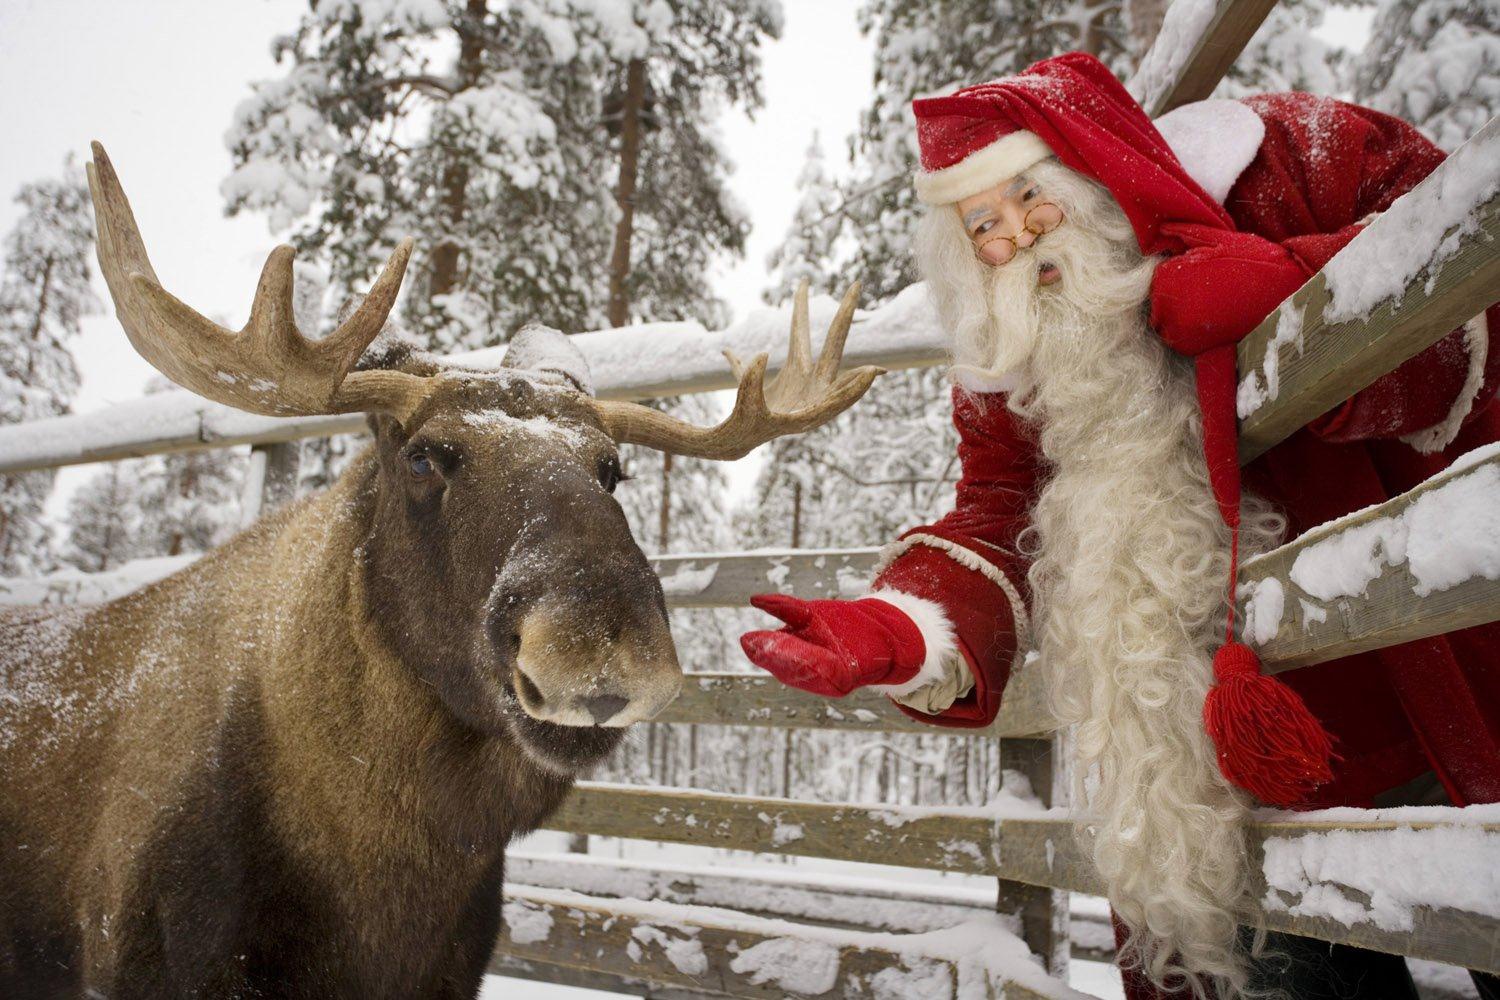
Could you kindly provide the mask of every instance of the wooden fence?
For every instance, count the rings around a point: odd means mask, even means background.
[[[1062,758],[1033,673],[1022,668],[1011,682],[999,720],[970,738],[1000,740],[1002,765],[1029,778],[1038,805],[976,810],[827,804],[676,789],[582,783],[548,825],[573,833],[967,873],[997,879],[997,894],[884,881],[645,866],[587,857],[513,859],[505,926],[490,968],[497,973],[667,997],[898,996],[1078,996],[1061,985],[1070,955],[1109,956],[1109,925],[1098,909],[1070,915],[1068,894],[1100,891],[1064,806]],[[1500,129],[1493,121],[1433,176],[1374,224],[1247,339],[1239,350],[1245,397],[1241,449],[1247,461],[1486,307],[1500,288],[1496,195],[1500,185]],[[1500,973],[1500,919],[1456,890],[1411,900],[1394,923],[1372,900],[1387,889],[1356,871],[1303,872],[1288,884],[1284,859],[1315,843],[1374,844],[1414,870],[1411,884],[1452,888],[1500,862],[1500,810],[1435,810],[1264,817],[1254,826],[1252,863],[1265,882],[1256,893],[1266,927]],[[1312,532],[1242,567],[1250,632],[1270,670],[1287,670],[1500,617],[1500,582],[1477,572],[1437,581],[1411,558],[1384,560],[1354,592],[1328,593],[1297,569],[1336,546],[1362,543],[1386,530],[1416,531],[1453,491],[1500,498],[1499,452],[1477,455],[1403,496]],[[95,414],[0,428],[0,473],[247,442],[255,449],[246,519],[291,493],[297,439],[358,429],[360,417],[264,419],[174,392]],[[768,311],[719,334],[686,323],[647,326],[622,349],[619,336],[580,335],[604,396],[631,398],[728,388],[728,373],[711,361],[725,345],[742,353],[774,349],[786,325],[784,316]],[[672,607],[741,607],[753,593],[776,589],[806,597],[858,593],[874,567],[874,550],[662,556],[654,560]],[[878,698],[861,693],[836,702],[805,695],[751,673],[695,673],[659,722],[911,733],[922,728]],[[1178,2],[1162,35],[1181,51],[1153,51],[1134,86],[1154,114],[1208,94],[1271,7],[1271,0],[1223,0],[1211,10]],[[909,368],[942,360],[942,338],[920,287],[856,321],[848,361]],[[1445,213],[1418,268],[1372,303],[1350,294],[1348,276],[1383,246],[1413,241],[1409,213]],[[103,600],[181,565],[158,560],[123,573],[0,582],[0,601]],[[1309,901],[1333,895],[1346,901],[1346,921],[1334,920]],[[1450,185],[1462,172],[1488,172],[1491,184]],[[471,366],[494,365],[498,350],[464,356]],[[1456,857],[1446,847],[1455,837],[1472,848]]]

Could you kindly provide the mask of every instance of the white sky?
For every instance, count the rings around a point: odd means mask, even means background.
[[[18,214],[10,198],[23,181],[55,174],[67,153],[86,160],[90,139],[102,140],[120,171],[158,271],[166,285],[207,315],[222,315],[237,326],[246,314],[260,266],[276,240],[260,215],[226,219],[218,189],[231,164],[222,139],[236,104],[248,95],[248,82],[276,74],[269,50],[272,37],[294,26],[306,0],[0,0],[0,219],[0,233],[9,229]],[[831,162],[839,155],[868,92],[872,51],[855,26],[856,0],[798,0],[786,4],[784,36],[764,51],[765,108],[753,120],[736,113],[721,124],[737,170],[730,181],[733,192],[751,215],[753,229],[746,258],[718,277],[718,290],[738,315],[758,305],[765,278],[765,258],[780,240],[796,203],[795,179],[813,131],[819,131]],[[108,313],[87,319],[75,348],[84,380],[74,410],[82,413],[137,396],[150,373]],[[93,469],[63,469],[52,508]],[[102,280],[96,280],[101,300],[108,302]]]

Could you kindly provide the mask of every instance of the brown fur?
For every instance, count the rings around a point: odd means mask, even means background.
[[[374,444],[329,491],[277,513],[169,579],[94,609],[9,609],[0,619],[0,997],[472,997],[498,930],[504,847],[512,835],[536,828],[582,772],[617,744],[622,729],[557,726],[526,715],[515,700],[517,623],[540,606],[587,693],[606,683],[623,698],[675,671],[660,588],[607,489],[616,453],[582,399],[514,378],[475,379],[429,411],[413,435],[382,419]],[[419,444],[441,458],[438,483],[413,476],[406,455]],[[569,431],[561,436],[513,425],[535,417]]]

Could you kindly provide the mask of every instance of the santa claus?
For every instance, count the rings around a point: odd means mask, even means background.
[[[995,718],[1010,674],[1034,648],[1058,719],[1070,728],[1074,778],[1090,819],[1087,844],[1117,914],[1128,987],[1140,996],[1152,985],[1232,994],[1269,984],[1306,996],[1314,978],[1377,982],[1389,997],[1401,963],[1368,976],[1379,956],[1325,947],[1278,979],[1248,955],[1243,926],[1255,924],[1244,820],[1257,799],[1287,806],[1374,805],[1381,795],[1430,783],[1455,804],[1500,801],[1500,629],[1487,625],[1268,678],[1248,648],[1232,640],[1235,562],[1327,520],[1400,494],[1471,448],[1500,439],[1498,310],[1477,318],[1298,432],[1242,470],[1236,457],[1234,345],[1384,209],[1439,165],[1444,155],[1407,124],[1368,109],[1299,93],[1188,105],[1153,123],[1100,62],[1077,52],[1038,63],[1017,76],[914,102],[922,164],[915,189],[928,208],[915,237],[915,258],[953,342],[954,410],[962,469],[954,511],[888,546],[870,597],[846,602],[763,595],[753,602],[786,626],[743,636],[746,655],[789,685],[836,698],[862,686],[887,694],[908,714],[940,726],[981,727]],[[1280,937],[1274,949],[1297,954],[1297,940]]]

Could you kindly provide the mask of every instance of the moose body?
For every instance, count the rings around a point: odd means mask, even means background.
[[[531,759],[515,740],[474,730],[454,716],[383,620],[378,584],[372,594],[368,570],[379,558],[367,549],[362,566],[350,554],[379,539],[368,458],[329,492],[271,518],[180,574],[98,609],[13,609],[0,618],[0,653],[6,690],[27,694],[25,709],[8,713],[0,747],[6,794],[0,802],[0,995],[8,997],[472,997],[497,934],[505,843],[535,826],[560,802],[572,779]],[[594,753],[609,747],[622,729],[576,730]]]
[[[809,353],[805,291],[799,297],[787,367],[764,387],[766,356],[736,367],[741,384],[734,411],[718,428],[695,428],[641,405],[594,400],[581,354],[556,330],[523,330],[499,372],[462,371],[402,348],[368,349],[386,323],[410,246],[402,244],[363,302],[323,341],[306,341],[291,320],[291,251],[271,254],[244,332],[227,331],[192,311],[158,285],[117,177],[98,145],[90,168],[101,267],[130,341],[159,370],[210,399],[268,415],[366,411],[375,441],[330,490],[272,515],[182,572],[101,607],[12,609],[0,613],[0,998],[287,998],[474,997],[499,928],[505,845],[554,811],[573,782],[618,744],[625,726],[655,715],[681,687],[661,588],[611,493],[621,476],[617,445],[626,441],[712,459],[735,458],[769,438],[822,424],[859,398],[877,372],[837,372],[856,292],[848,294],[815,366]]]

